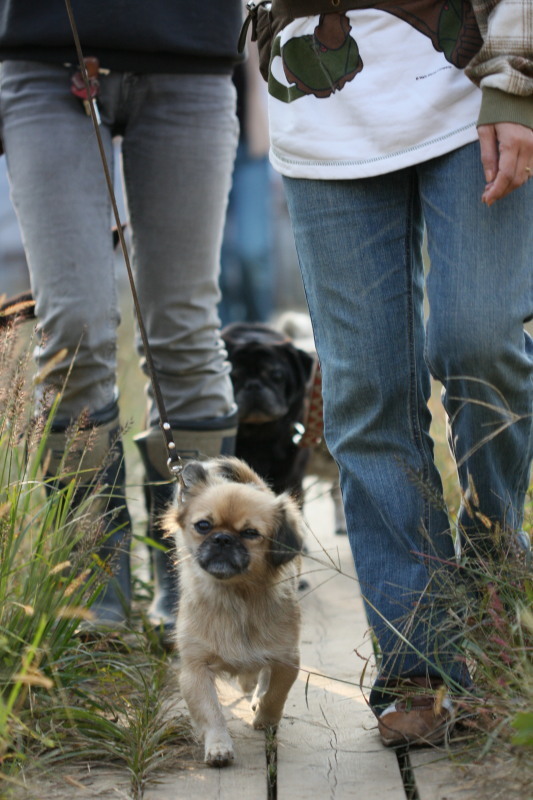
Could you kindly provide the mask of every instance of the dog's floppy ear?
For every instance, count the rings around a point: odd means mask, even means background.
[[[195,486],[199,484],[208,482],[208,473],[200,461],[188,461],[185,465],[181,473],[181,485],[183,493],[188,493]]]
[[[311,377],[315,360],[315,358],[308,353],[298,348],[296,348],[298,351],[299,360],[307,380]]]
[[[298,555],[301,551],[303,543],[299,520],[299,514],[292,500],[286,495],[282,495],[278,498],[279,510],[279,514],[276,527],[272,535],[269,557],[270,562],[274,567],[278,567],[288,562]]]
[[[230,482],[246,484],[257,484],[262,486],[265,484],[255,471],[243,460],[233,457],[224,457],[217,460],[217,471],[220,476]]]
[[[296,375],[300,375],[303,383],[306,383],[311,377],[314,364],[314,358],[308,353],[289,342],[281,344],[287,356],[292,363]]]
[[[234,458],[228,457],[219,461],[217,465],[217,471],[221,477],[230,482],[243,483],[247,482],[246,477],[243,481],[242,474],[243,463]]]

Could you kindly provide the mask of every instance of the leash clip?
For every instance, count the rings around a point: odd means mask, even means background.
[[[163,432],[166,439],[168,452],[169,456],[167,460],[167,466],[170,473],[175,480],[179,480],[184,467],[182,460],[179,454],[176,450],[176,446],[172,437],[171,426],[167,420],[162,425]]]
[[[171,474],[173,479],[177,481],[180,479],[183,469],[183,465],[181,460],[177,460],[171,456],[167,460],[167,465],[168,469]]]

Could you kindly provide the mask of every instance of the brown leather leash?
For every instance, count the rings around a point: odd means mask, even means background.
[[[164,435],[168,454],[167,465],[173,478],[179,479],[184,465],[174,442],[155,368],[134,281],[132,268],[127,248],[111,176],[99,127],[100,121],[96,100],[98,89],[98,59],[84,57],[70,0],[65,0],[66,8],[78,58],[79,70],[73,77],[73,93],[81,99],[88,114],[92,120],[108,191],[112,206],[118,236],[125,262],[148,371],[160,420],[160,426]]]
[[[314,363],[308,385],[308,390],[306,404],[304,411],[304,418],[302,421],[304,431],[297,443],[299,447],[316,447],[322,442],[324,426],[323,413],[322,380],[320,364],[316,355],[314,357]]]

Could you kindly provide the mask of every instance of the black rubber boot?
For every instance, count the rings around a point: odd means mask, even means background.
[[[170,643],[173,636],[179,597],[179,585],[175,541],[165,537],[160,525],[161,517],[173,500],[176,483],[170,474],[167,464],[168,456],[166,442],[161,429],[152,427],[133,438],[139,450],[145,470],[147,505],[149,513],[148,536],[156,545],[149,548],[154,578],[154,597],[147,614],[154,627],[162,631],[164,640]],[[233,414],[220,420],[210,420],[199,422],[190,422],[172,425],[172,432],[177,451],[182,460],[203,460],[221,455],[232,455],[235,447],[237,416]]]
[[[62,487],[76,475],[79,481],[69,508],[74,516],[78,510],[98,526],[98,539],[102,542],[96,554],[106,576],[103,588],[91,608],[94,620],[82,622],[82,630],[101,629],[116,629],[125,626],[129,620],[131,604],[131,577],[130,566],[131,522],[125,499],[125,470],[123,449],[118,417],[108,422],[92,426],[76,433],[74,440],[69,443],[65,429],[53,429],[47,439],[43,463],[49,490]]]

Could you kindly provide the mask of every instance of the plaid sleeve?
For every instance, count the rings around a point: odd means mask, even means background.
[[[533,96],[533,0],[471,0],[483,40],[481,49],[468,65],[465,71],[469,78],[484,89],[494,89],[511,95],[526,96]]]

